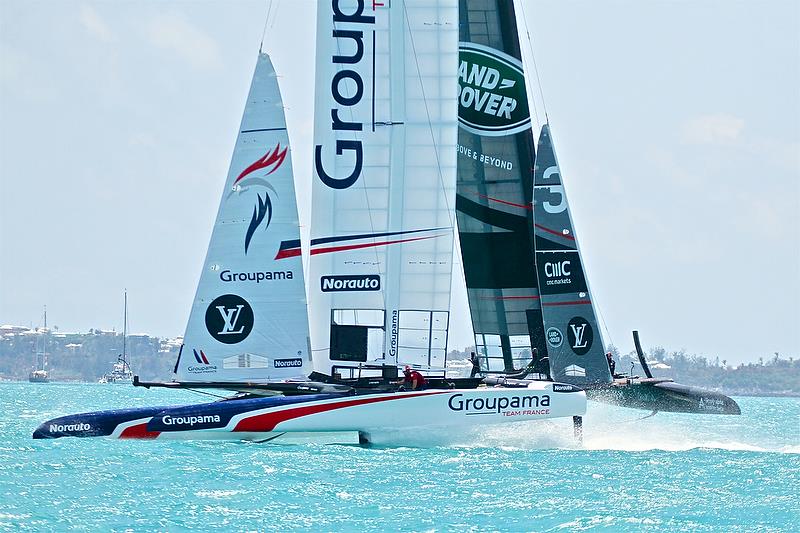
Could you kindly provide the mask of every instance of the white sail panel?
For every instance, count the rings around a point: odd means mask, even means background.
[[[309,370],[307,309],[301,260],[299,226],[289,145],[282,102],[275,72],[269,57],[260,53],[255,71],[211,239],[187,326],[183,347],[175,369],[175,380],[183,382],[258,382],[305,376]]]
[[[335,0],[318,8],[317,66],[309,296],[311,305],[312,348],[316,370],[328,374],[336,361],[384,361],[436,366],[444,364],[452,267],[455,185],[458,23],[457,0],[396,0],[374,5],[355,0]]]

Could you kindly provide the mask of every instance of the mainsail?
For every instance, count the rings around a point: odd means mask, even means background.
[[[455,191],[457,0],[400,0],[366,3],[362,0],[336,0],[318,5],[316,85],[309,283],[312,350],[315,370],[331,375],[333,366],[372,361],[390,364],[443,365],[446,351],[451,281]]]
[[[603,350],[603,345],[586,282],[547,125],[542,130],[536,156],[513,0],[460,0],[459,128],[457,207],[460,243],[476,345],[487,370],[509,372],[534,363],[534,369],[555,379],[577,384],[611,381]]]
[[[283,108],[275,71],[267,54],[259,55],[206,257],[188,322],[183,346],[175,367],[175,380],[182,382],[257,382],[306,376],[310,370],[307,309],[301,260],[299,226],[289,145]]]
[[[540,133],[534,176],[534,227],[537,273],[541,288],[541,301],[547,342],[551,375],[553,379],[575,384],[610,382],[611,376],[604,352],[604,347],[571,219],[566,196],[550,133],[549,125],[545,124]]]
[[[460,0],[458,176],[456,204],[462,259],[477,349],[485,367],[492,371],[509,371],[528,365],[534,347],[543,359],[547,351],[542,324],[542,312],[534,263],[532,194],[535,150],[513,3],[509,0]],[[546,372],[546,364],[542,364],[541,372]]]

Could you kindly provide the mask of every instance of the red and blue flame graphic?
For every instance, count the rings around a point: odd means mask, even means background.
[[[263,187],[265,191],[256,193],[256,200],[252,217],[245,236],[245,254],[247,254],[253,235],[266,219],[265,230],[269,225],[272,219],[273,205],[269,192],[271,191],[277,195],[275,189],[264,178],[277,170],[283,164],[289,147],[282,148],[279,142],[274,148],[267,151],[265,155],[254,162],[242,171],[234,181],[232,191],[229,196],[236,192],[240,194],[254,187]]]

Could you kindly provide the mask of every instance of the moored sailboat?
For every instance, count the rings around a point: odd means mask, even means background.
[[[131,384],[133,381],[133,373],[128,362],[127,351],[127,292],[125,289],[124,294],[123,342],[122,352],[114,363],[111,371],[105,374],[99,379],[99,383],[112,384]]]
[[[47,311],[45,306],[43,311],[44,315],[44,325],[41,331],[41,335],[37,336],[35,355],[36,361],[34,368],[29,374],[28,380],[32,383],[49,383],[49,374],[47,370],[47,354],[49,330],[47,328]],[[38,348],[41,341],[41,350]]]

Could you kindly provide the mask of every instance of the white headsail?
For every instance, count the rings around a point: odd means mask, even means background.
[[[457,112],[458,1],[454,0],[396,0],[381,3],[358,0],[337,0],[321,3],[318,10],[314,156],[309,282],[314,369],[327,374],[338,361],[375,361],[436,366],[444,365],[449,311],[454,219]]]
[[[175,379],[182,382],[257,382],[305,376],[309,370],[307,309],[300,251],[300,236],[290,152],[283,107],[275,72],[267,54],[259,55],[211,239],[187,326],[183,347],[175,368]]]

